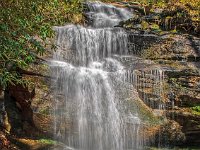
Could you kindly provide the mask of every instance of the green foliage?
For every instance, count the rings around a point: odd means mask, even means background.
[[[196,106],[195,106],[190,109],[192,109],[192,113],[198,115],[200,115],[200,105]]]
[[[196,106],[192,108],[194,111],[200,112],[200,106]]]
[[[41,114],[45,115],[49,115],[50,113],[50,109],[47,107],[42,109],[38,112]]]
[[[80,0],[75,0],[71,1],[61,0],[60,1],[56,0],[1,0],[0,5],[0,54],[0,87],[5,87],[9,84],[20,83],[26,83],[26,81],[22,80],[21,76],[18,71],[18,68],[24,69],[28,68],[30,64],[35,63],[37,55],[43,55],[45,51],[45,47],[46,45],[45,41],[53,36],[52,26],[57,25],[62,25],[68,22],[80,22],[82,19],[82,8]]]
[[[57,144],[57,142],[50,139],[42,139],[38,140],[40,143],[44,144],[53,145]]]

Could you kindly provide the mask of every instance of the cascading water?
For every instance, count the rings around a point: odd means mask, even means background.
[[[110,57],[114,54],[120,54],[118,55],[126,54],[128,53],[127,46],[127,36],[123,29],[117,28],[86,28],[81,26],[71,25],[67,25],[69,26],[61,27],[56,27],[55,30],[57,31],[58,35],[57,45],[60,47],[61,52],[64,51],[65,56],[67,57],[63,59],[68,59],[69,63],[70,61],[74,61],[70,63],[76,64],[82,66],[88,66],[89,63],[94,61],[98,61],[102,60],[102,58]],[[55,56],[55,60],[58,57],[59,60],[61,56],[60,53],[56,53],[59,54]],[[68,53],[68,55],[66,55],[66,50]],[[74,57],[74,59],[71,58]]]
[[[54,111],[55,123],[55,138],[61,141],[67,145],[65,149],[70,148],[84,150],[119,150],[138,149],[142,147],[142,143],[139,134],[141,121],[137,116],[137,110],[131,111],[129,107],[125,105],[125,98],[120,98],[119,89],[123,88],[124,83],[125,68],[118,60],[113,57],[115,54],[119,56],[128,54],[127,42],[128,38],[126,32],[120,28],[114,28],[121,20],[126,20],[132,16],[132,13],[124,8],[117,8],[111,5],[107,5],[99,2],[88,2],[87,6],[89,10],[87,14],[91,22],[88,27],[84,27],[76,25],[69,25],[61,27],[55,27],[55,31],[57,32],[57,43],[58,49],[54,56],[54,61],[52,61],[52,68],[53,74],[56,78],[53,83],[55,90],[55,107]]]

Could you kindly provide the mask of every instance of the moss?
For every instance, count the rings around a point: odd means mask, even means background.
[[[200,105],[196,106],[195,106],[191,108],[192,112],[192,114],[199,115],[200,115]]]
[[[57,141],[56,141],[49,139],[39,139],[38,142],[42,144],[54,145],[57,144]]]
[[[150,26],[151,29],[154,30],[158,31],[162,31],[159,26],[160,25],[158,25],[154,23],[153,22]]]
[[[45,115],[49,115],[50,113],[50,108],[46,107],[42,109],[38,112],[41,114]]]
[[[143,101],[138,98],[138,99],[133,100],[129,100],[128,102],[128,106],[129,106],[131,111],[133,112],[131,113],[138,113],[139,118],[143,121],[142,122],[146,124],[147,125],[152,126],[161,124],[162,120],[162,118],[160,118],[154,115],[153,110],[146,105],[145,105]],[[140,111],[137,111],[138,110]]]
[[[142,29],[145,29],[143,30],[148,29],[149,29],[149,25],[148,22],[144,21],[142,21],[141,26],[142,24]]]

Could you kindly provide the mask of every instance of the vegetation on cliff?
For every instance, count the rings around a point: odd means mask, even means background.
[[[21,75],[23,74],[23,70],[26,70],[30,64],[37,62],[37,59],[39,59],[38,55],[41,55],[45,53],[45,47],[47,46],[45,40],[48,38],[53,36],[52,26],[57,25],[62,25],[68,22],[76,23],[82,21],[82,6],[80,0],[67,1],[63,0],[60,1],[56,0],[52,1],[52,0],[2,0],[0,3],[1,10],[0,8],[0,48],[1,51],[0,56],[0,86],[5,87],[9,84],[19,83],[22,84],[26,83],[26,80],[22,80]]]
[[[137,14],[137,15],[124,23],[121,23],[121,26],[128,28],[139,30],[137,25],[139,22],[141,25],[140,30],[150,31],[158,34],[162,34],[166,31],[170,31],[174,33],[179,33],[177,32],[193,34],[197,36],[199,36],[200,30],[200,2],[199,0],[195,1],[193,0],[189,2],[183,0],[179,1],[175,0],[170,0],[162,1],[164,0],[151,1],[143,0],[145,1],[132,2],[128,2],[127,1],[126,6],[133,9]]]

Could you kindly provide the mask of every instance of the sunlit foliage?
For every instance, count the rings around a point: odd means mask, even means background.
[[[27,69],[31,63],[35,63],[37,55],[42,55],[45,51],[45,43],[46,39],[53,36],[52,26],[57,25],[62,25],[69,22],[76,23],[82,21],[82,6],[80,0],[18,0],[1,0],[0,3],[0,66],[0,87],[6,87],[10,82],[11,84],[18,83],[24,83],[18,71],[18,68]]]

